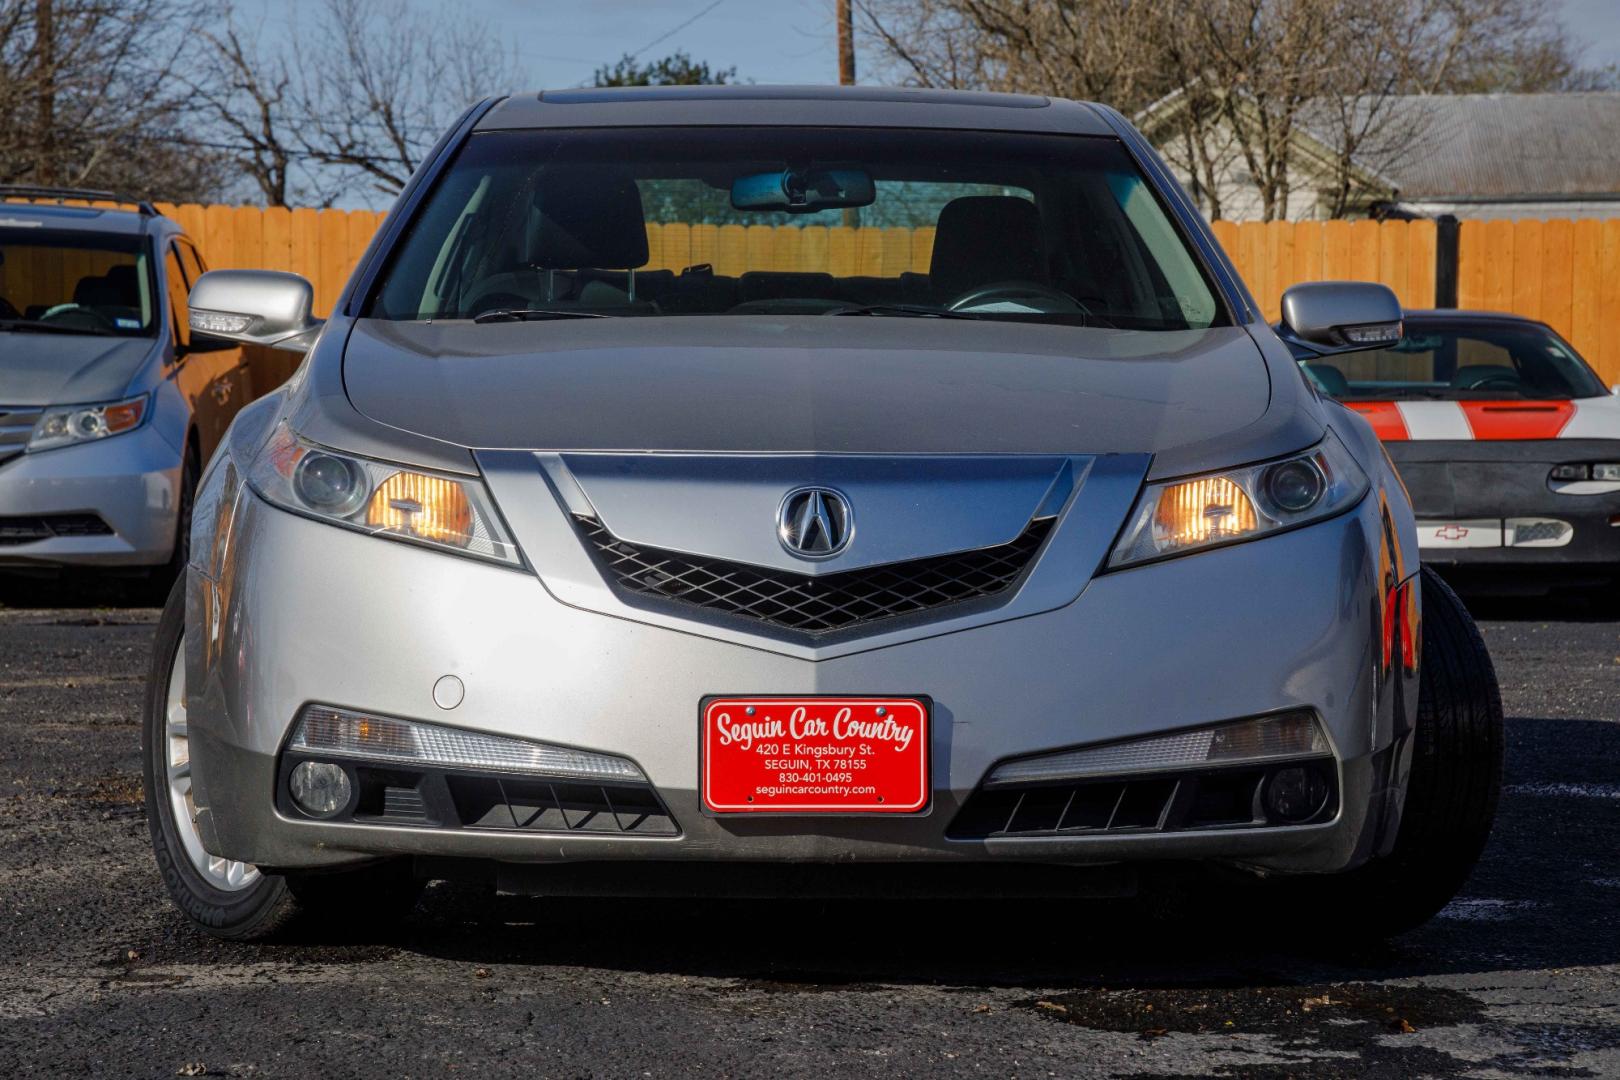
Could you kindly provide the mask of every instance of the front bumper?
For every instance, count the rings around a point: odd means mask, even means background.
[[[1413,441],[1388,443],[1387,448],[1409,492],[1418,522],[1422,560],[1444,567],[1508,568],[1589,571],[1607,576],[1620,575],[1620,486],[1590,483],[1555,492],[1548,480],[1554,464],[1620,460],[1620,441],[1592,439],[1508,441]]]
[[[171,557],[176,536],[179,488],[182,469],[182,453],[163,438],[155,424],[149,423],[134,431],[101,441],[18,456],[0,466],[0,519],[29,519],[84,515],[98,516],[112,531],[102,535],[62,535],[18,543],[0,542],[0,569],[63,566],[128,567],[160,565]]]
[[[1154,859],[1213,859],[1284,871],[1332,871],[1356,864],[1373,850],[1388,805],[1398,812],[1400,780],[1392,751],[1410,726],[1416,687],[1402,697],[1381,670],[1380,510],[1375,497],[1336,519],[1265,540],[1099,577],[1073,603],[1046,613],[813,661],[776,650],[566,606],[531,575],[340,530],[271,508],[244,489],[229,559],[216,580],[190,573],[187,616],[191,754],[201,833],[209,850],[278,870],[339,865],[384,855],[444,856],[530,863],[636,860],[885,862],[1004,861],[1081,864]],[[672,836],[533,834],[312,821],[276,810],[278,759],[294,717],[310,701],[622,755],[639,765],[680,827]],[[957,811],[1000,759],[1300,707],[1316,710],[1333,746],[1341,795],[1337,815],[1320,825],[1158,834],[952,840],[945,834]],[[933,700],[931,805],[924,815],[860,818],[714,817],[700,811],[698,785],[698,703],[709,694],[884,694],[927,693]],[[436,706],[432,687],[447,673],[460,677],[466,699],[452,711]]]

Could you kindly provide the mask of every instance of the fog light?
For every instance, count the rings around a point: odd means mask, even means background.
[[[292,769],[289,780],[290,793],[295,804],[306,813],[315,817],[331,816],[345,807],[349,802],[351,787],[347,774],[343,768],[335,764],[323,762],[301,762]]]
[[[1267,781],[1264,794],[1265,805],[1269,816],[1284,823],[1295,824],[1306,821],[1320,812],[1328,797],[1328,785],[1316,769],[1296,766],[1281,769],[1271,774]]]

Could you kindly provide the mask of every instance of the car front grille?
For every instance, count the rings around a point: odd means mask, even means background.
[[[0,517],[0,546],[12,546],[60,537],[78,537],[112,535],[113,531],[99,516],[92,514],[59,514],[38,516],[12,516]]]
[[[6,406],[0,404],[0,465],[22,453],[43,410],[38,407]]]
[[[615,538],[598,520],[582,516],[574,518],[600,568],[617,591],[635,598],[698,608],[815,637],[864,627],[883,620],[921,613],[1002,594],[1020,580],[1051,529],[1052,518],[1035,519],[1013,542],[987,548],[817,576],[635,545]]]

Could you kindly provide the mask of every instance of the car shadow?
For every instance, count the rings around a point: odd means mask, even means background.
[[[435,886],[392,944],[407,951],[488,966],[519,964],[586,967],[733,979],[754,988],[806,990],[914,983],[972,986],[1205,988],[1307,985],[1456,973],[1587,966],[1620,962],[1620,793],[1611,763],[1620,759],[1620,723],[1516,718],[1508,724],[1508,767],[1497,823],[1486,852],[1460,897],[1427,925],[1384,944],[1346,945],[1345,927],[1321,923],[1308,911],[1258,916],[1221,875],[1194,870],[1171,879],[1174,903],[1152,893],[1133,901],[982,901],[962,902],[532,898],[485,895],[464,886]]]
[[[0,572],[0,608],[25,609],[142,608],[162,606],[167,586],[144,575],[118,575],[81,571],[65,570],[47,575],[36,575]]]
[[[1593,588],[1558,590],[1532,595],[1514,595],[1475,589],[1454,581],[1458,594],[1476,620],[1516,622],[1523,621],[1606,622],[1620,620],[1620,589]]]

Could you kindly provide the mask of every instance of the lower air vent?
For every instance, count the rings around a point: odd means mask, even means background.
[[[383,817],[400,823],[425,822],[428,816],[425,803],[419,790],[413,787],[385,786],[383,792]]]
[[[646,783],[601,783],[570,778],[382,765],[290,750],[282,756],[276,804],[284,815],[295,818],[307,817],[290,798],[288,779],[293,768],[302,761],[331,761],[343,766],[355,793],[348,806],[321,821],[453,830],[664,836],[679,836],[680,829],[654,789]]]
[[[449,786],[458,813],[468,828],[560,833],[631,833],[647,835],[673,835],[678,832],[670,815],[650,789],[628,786],[548,782],[498,778],[452,777]]]
[[[1336,777],[1329,758],[1257,768],[1239,768],[1114,780],[1073,781],[978,789],[970,796],[946,833],[952,839],[1172,832],[1205,829],[1301,825],[1330,820],[1337,811]]]
[[[804,575],[758,566],[639,546],[615,538],[601,523],[591,518],[577,517],[576,523],[604,574],[620,593],[635,598],[699,608],[815,637],[858,628],[883,620],[926,612],[1003,593],[1020,580],[1051,529],[1051,518],[1034,520],[1019,537],[1005,545],[819,576]]]
[[[60,537],[79,537],[111,535],[113,531],[99,516],[92,514],[60,514],[37,516],[0,516],[0,546],[24,544]]]

